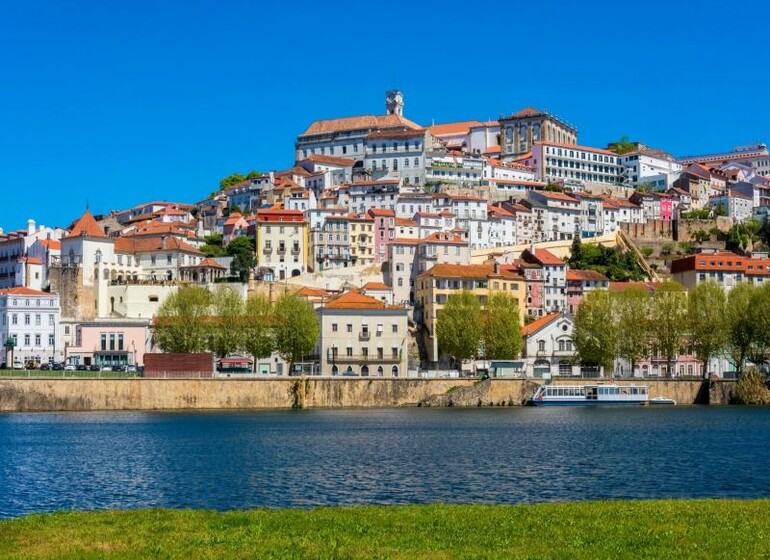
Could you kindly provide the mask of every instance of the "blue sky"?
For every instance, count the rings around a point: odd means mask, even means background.
[[[293,164],[293,141],[314,119],[384,112],[384,90],[397,87],[405,93],[405,116],[421,124],[493,118],[529,105],[549,110],[578,126],[580,144],[601,146],[624,135],[679,155],[721,150],[760,140],[770,142],[768,7],[764,2],[733,2],[622,2],[553,0],[548,3],[501,2],[497,4],[417,2],[277,2],[264,6],[246,0],[92,0],[5,0],[0,7],[0,228],[22,228],[29,217],[47,225],[68,225],[89,203],[93,212],[101,213],[155,199],[195,202],[216,188],[219,178],[236,171],[279,169]]]

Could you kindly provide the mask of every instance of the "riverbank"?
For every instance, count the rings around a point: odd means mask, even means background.
[[[625,501],[530,505],[526,506],[454,506],[442,505],[350,508],[324,508],[313,510],[261,510],[223,513],[187,510],[150,510],[36,515],[0,523],[0,557],[10,560],[105,558],[123,559],[166,558],[202,559],[283,558],[411,559],[614,558],[758,558],[770,556],[770,518],[766,515],[770,501],[691,500],[683,501]]]
[[[294,378],[251,379],[93,379],[12,378],[0,380],[0,411],[10,412],[55,411],[281,409],[292,408],[380,408],[406,406],[520,406],[534,393],[538,385],[534,379],[493,379],[482,381],[475,379],[458,379]],[[734,383],[726,381],[664,380],[622,380],[620,384],[642,383],[648,386],[651,397],[661,396],[676,400],[680,404],[728,404]],[[585,379],[571,380],[563,379],[556,383],[591,383],[597,381]]]

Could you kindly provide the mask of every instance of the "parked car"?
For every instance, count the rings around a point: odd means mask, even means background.
[[[21,361],[14,361],[13,364],[13,369],[16,370],[20,370],[24,369],[24,364],[21,363]]]
[[[96,364],[93,364],[88,367],[88,369],[89,371],[96,372],[100,371],[100,366]]]
[[[77,364],[76,366],[76,370],[79,371],[88,371],[88,366],[87,366],[84,364]]]
[[[138,371],[136,366],[134,365],[127,365],[125,369],[126,372],[136,373]]]
[[[125,372],[126,370],[126,366],[124,365],[114,365],[113,367],[112,365],[111,371],[116,372]]]
[[[113,369],[111,366],[107,365],[103,365],[97,369],[100,371],[113,371]]]
[[[49,363],[42,363],[39,368],[41,370],[45,370],[47,371],[52,369],[52,365]]]
[[[54,362],[51,368],[51,369],[57,371],[61,371],[65,369],[65,368],[64,364],[57,362],[55,364]]]
[[[66,371],[76,371],[77,367],[73,364],[68,364],[63,366],[63,370]]]

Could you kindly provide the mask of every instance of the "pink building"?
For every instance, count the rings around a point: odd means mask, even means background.
[[[388,245],[395,237],[395,213],[392,209],[380,208],[375,208],[368,211],[367,215],[374,220],[374,263],[379,264],[388,260]]]
[[[148,321],[116,320],[98,320],[75,325],[74,332],[74,339],[69,343],[65,343],[65,362],[71,364],[113,366],[144,365],[144,354],[149,351],[151,341]]]

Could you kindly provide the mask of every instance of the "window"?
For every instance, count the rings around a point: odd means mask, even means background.
[[[40,347],[41,345],[41,335],[39,334],[35,334],[35,345],[36,347]]]
[[[100,338],[101,345],[100,346],[102,351],[107,350],[107,337],[106,333],[101,333]]]
[[[49,334],[48,341],[48,345],[50,346],[54,346],[55,344],[55,338],[53,334]]]
[[[541,340],[542,341],[538,341],[538,351],[541,352],[545,352],[545,341]]]
[[[398,324],[393,324],[392,327],[392,331],[393,333],[397,333],[398,331]]]
[[[346,330],[348,333],[352,333],[353,331],[353,325],[349,323],[346,326]]]
[[[29,334],[25,334],[24,337],[24,344],[25,346],[29,346],[30,344],[30,336]]]
[[[24,319],[24,324],[26,325],[30,325],[31,323],[31,317],[29,314],[25,314]]]
[[[338,332],[338,327],[337,323],[332,323],[332,332]]]
[[[11,323],[14,325],[18,324],[17,323],[17,314],[12,314],[11,319]]]
[[[124,336],[121,332],[121,334],[118,334],[118,350],[124,350]]]
[[[36,326],[40,326],[42,321],[41,316],[40,314],[36,314],[35,317],[35,324]]]
[[[349,345],[346,349],[346,356],[348,357],[352,357],[353,355],[352,347],[349,347]]]

